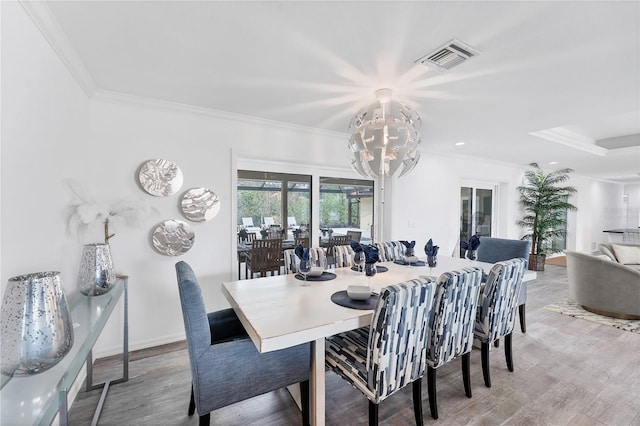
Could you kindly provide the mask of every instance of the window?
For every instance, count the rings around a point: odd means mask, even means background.
[[[284,231],[282,237],[293,238],[293,231],[298,229],[301,225],[310,226],[311,218],[311,176],[304,175],[238,170],[237,193],[237,225],[246,229],[250,232],[256,232],[259,239],[261,236],[260,231],[265,231],[270,228],[277,227]]]
[[[371,231],[373,223],[374,199],[374,186],[373,181],[326,177],[319,177],[319,213],[320,229],[325,236],[330,229],[337,234],[347,235],[347,231],[357,231],[361,232],[360,241],[364,243],[371,243]]]

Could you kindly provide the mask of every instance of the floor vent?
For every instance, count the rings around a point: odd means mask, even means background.
[[[441,72],[446,72],[472,58],[481,54],[481,52],[456,39],[454,39],[415,61],[416,63],[420,63],[431,69]]]

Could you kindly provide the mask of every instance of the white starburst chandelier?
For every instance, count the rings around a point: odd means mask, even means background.
[[[349,145],[353,153],[351,164],[355,171],[363,177],[391,177],[402,166],[399,177],[406,175],[414,168],[420,157],[417,147],[421,139],[420,129],[421,123],[419,116],[408,106],[401,102],[391,99],[392,89],[384,88],[375,92],[377,100],[367,107],[363,109],[352,119],[349,129],[352,134]]]

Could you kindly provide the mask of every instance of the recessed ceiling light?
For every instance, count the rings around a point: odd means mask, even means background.
[[[466,142],[463,141],[455,143],[456,146],[461,146],[466,144],[464,143]]]
[[[550,165],[554,165],[558,163],[557,161],[553,161],[549,162]]]

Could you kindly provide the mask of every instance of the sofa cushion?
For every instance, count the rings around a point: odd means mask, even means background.
[[[612,244],[612,248],[616,258],[619,263],[627,265],[635,265],[640,264],[640,247]]]
[[[615,262],[616,260],[611,258],[611,257],[605,254],[598,254],[594,256],[596,257],[607,261],[613,261]]]
[[[614,254],[610,248],[608,246],[604,245],[600,245],[599,247],[600,253],[606,256],[612,261],[617,261],[617,260]]]

